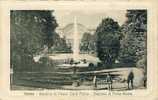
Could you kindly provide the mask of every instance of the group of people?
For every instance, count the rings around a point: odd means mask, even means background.
[[[127,81],[128,89],[133,89],[134,87],[133,82],[134,78],[134,74],[132,70],[128,75],[127,77]],[[113,86],[112,88],[113,81],[112,77],[110,73],[108,73],[106,77],[106,82],[108,86],[108,88],[107,86],[108,90],[112,90]],[[97,85],[97,80],[96,76],[94,76],[93,81],[94,86],[96,89]]]

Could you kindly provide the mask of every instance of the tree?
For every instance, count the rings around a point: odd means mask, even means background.
[[[95,39],[94,35],[90,34],[92,33],[85,32],[81,40],[80,49],[82,52],[86,52],[88,53],[91,52],[89,51],[94,52],[96,48],[95,43]]]
[[[102,20],[102,21],[97,28],[96,31],[95,35],[97,36],[97,43],[96,41],[97,47],[97,54],[99,58],[103,63],[103,64],[108,66],[109,68],[114,63],[118,56],[120,47],[120,40],[121,38],[120,27],[117,22],[110,18],[106,18]]]
[[[53,53],[55,52],[55,53],[59,52],[62,53],[60,52],[68,53],[72,52],[71,47],[68,46],[66,42],[66,39],[65,38],[61,38],[58,34],[54,34],[53,40],[54,42],[53,41],[54,44],[51,48],[50,50],[52,54]]]
[[[129,64],[131,66],[142,66],[146,65],[146,54],[147,50],[146,46],[147,24],[147,11],[145,10],[128,10],[126,15],[128,19],[122,27],[122,33],[124,34],[124,38],[121,41],[121,47],[120,56],[120,60],[122,63]],[[141,64],[143,65],[140,65]]]
[[[41,50],[43,50],[46,45],[49,49],[53,44],[53,34],[55,33],[55,29],[57,26],[56,20],[55,19],[53,15],[52,16],[53,11],[49,11],[25,10],[13,10],[15,11],[11,11],[11,29],[10,33],[11,39],[11,65],[15,67],[14,68],[26,69],[32,67],[34,63],[33,60],[34,55],[38,54]]]

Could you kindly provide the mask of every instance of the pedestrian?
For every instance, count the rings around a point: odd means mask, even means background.
[[[130,71],[130,73],[129,73],[127,78],[128,89],[130,89],[130,87],[133,89],[134,88],[134,85],[133,85],[134,74],[132,70]],[[130,85],[132,85],[130,86]]]
[[[147,80],[147,76],[145,72],[144,73],[143,81],[143,85],[146,89]]]
[[[108,86],[108,90],[112,90],[112,78],[110,74],[111,73],[108,73],[106,79]]]
[[[96,74],[93,78],[93,84],[94,88],[97,88],[97,81]]]

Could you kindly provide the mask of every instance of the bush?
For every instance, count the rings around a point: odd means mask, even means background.
[[[90,70],[95,70],[95,65],[93,63],[89,63],[88,68]]]

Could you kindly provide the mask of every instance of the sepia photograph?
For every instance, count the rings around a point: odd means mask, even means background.
[[[142,9],[106,10],[94,10],[58,9],[54,9],[50,10],[10,10],[10,90],[72,90],[96,90],[119,91],[146,90],[148,82],[147,81],[147,13],[148,15],[147,9]]]

